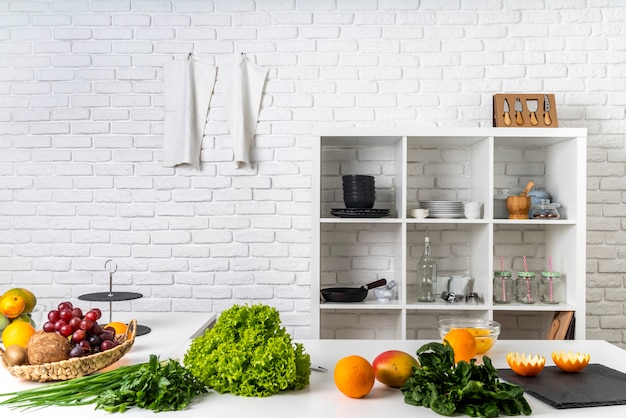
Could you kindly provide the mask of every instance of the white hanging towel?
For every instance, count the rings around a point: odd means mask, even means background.
[[[179,59],[166,62],[163,67],[164,71],[165,91],[165,118],[163,148],[163,167],[173,167],[180,164],[189,164],[195,168],[200,170],[200,152],[211,98],[215,82],[217,70],[215,66],[192,59],[191,55],[186,59]]]
[[[234,160],[238,169],[244,164],[250,165],[250,150],[253,142],[261,101],[262,94],[268,70],[248,60],[244,54],[239,54],[234,60],[220,66],[220,77],[223,81],[223,94],[227,115],[229,129],[233,144]]]

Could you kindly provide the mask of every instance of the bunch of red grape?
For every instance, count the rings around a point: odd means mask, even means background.
[[[83,311],[78,307],[74,307],[70,301],[64,301],[59,304],[56,310],[51,310],[48,314],[48,320],[43,326],[44,332],[56,332],[62,336],[68,338],[72,346],[70,353],[70,357],[80,357],[108,350],[120,344],[115,338],[115,329],[112,327],[103,328],[97,321],[102,315],[101,310],[97,308],[92,308],[83,315]]]

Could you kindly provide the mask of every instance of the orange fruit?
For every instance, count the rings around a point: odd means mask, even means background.
[[[3,295],[3,296],[0,300],[0,313],[4,314],[7,318],[11,319],[16,318],[23,313],[25,307],[25,303],[24,298],[16,294],[12,294],[7,296]]]
[[[105,328],[109,327],[113,327],[115,330],[116,335],[119,334],[126,334],[128,326],[124,323],[115,321],[106,325]]]
[[[453,328],[448,332],[444,338],[444,344],[449,344],[453,350],[455,363],[457,363],[462,360],[468,362],[477,355],[477,345],[476,338],[467,329],[459,328]]]
[[[343,358],[338,361],[334,370],[334,380],[337,387],[344,395],[353,398],[361,398],[367,395],[371,390],[374,384],[375,378],[375,373],[373,368],[369,361],[362,357],[357,355],[352,355]]]
[[[494,345],[495,341],[493,338],[488,336],[490,332],[488,329],[470,328],[465,328],[475,337],[477,345],[477,350],[476,354],[484,354]]]
[[[567,372],[577,372],[585,368],[588,364],[590,360],[590,355],[577,352],[575,354],[571,351],[568,352],[562,351],[560,352],[552,352],[551,356],[556,366],[560,369]]]
[[[523,376],[534,376],[540,373],[543,369],[545,365],[545,357],[535,354],[534,356],[530,354],[527,357],[524,352],[523,354],[509,352],[506,356],[507,363],[516,374]]]
[[[5,328],[2,333],[2,341],[5,347],[8,347],[15,344],[26,348],[27,343],[31,336],[35,333],[35,329],[30,323],[21,321],[14,321]]]
[[[1,298],[12,296],[20,296],[25,301],[25,306],[22,313],[28,313],[32,312],[37,302],[36,296],[30,291],[26,289],[22,288],[12,288],[4,293]]]

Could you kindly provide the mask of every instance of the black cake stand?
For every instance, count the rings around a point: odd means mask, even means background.
[[[109,292],[100,292],[85,294],[78,296],[79,301],[80,300],[95,302],[109,302],[109,322],[112,322],[113,302],[126,301],[142,298],[143,294],[132,292],[114,292],[112,288],[112,283],[113,273],[118,270],[116,266],[115,269],[111,269],[112,260],[107,260],[105,263],[105,270],[109,265]],[[137,325],[136,335],[138,336],[147,334],[152,330],[148,327],[143,325]]]

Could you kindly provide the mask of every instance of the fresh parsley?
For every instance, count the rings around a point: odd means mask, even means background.
[[[473,417],[483,417],[487,418],[498,417],[500,413],[507,415],[530,415],[532,411],[524,396],[524,390],[519,386],[499,381],[497,370],[493,366],[490,357],[483,356],[483,365],[477,365],[474,358],[468,363],[464,361],[454,364],[454,350],[448,345],[434,342],[423,345],[417,352],[418,360],[421,367],[415,367],[413,374],[405,383],[401,389],[406,403],[417,406],[423,406],[431,409],[440,415],[451,416],[456,413],[460,413]]]
[[[171,359],[160,363],[155,355],[151,355],[148,363],[143,364],[141,368],[121,377],[119,387],[105,390],[99,394],[96,404],[96,408],[103,409],[109,412],[123,412],[131,406],[152,410],[156,412],[167,411],[176,411],[185,409],[193,398],[208,391],[204,384],[197,379],[176,360]]]

